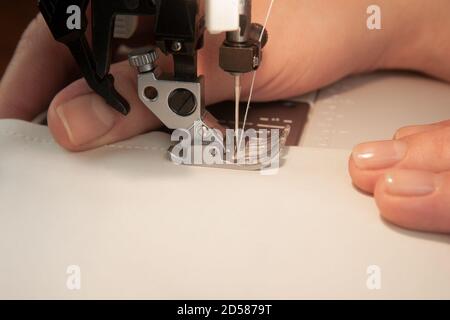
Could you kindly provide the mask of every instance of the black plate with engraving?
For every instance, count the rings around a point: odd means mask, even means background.
[[[288,126],[292,127],[286,144],[288,146],[298,146],[306,123],[310,107],[307,103],[288,101],[274,101],[276,102],[253,103],[249,111],[246,125],[246,129],[282,129]],[[235,116],[234,101],[228,101],[222,103],[216,104],[208,107],[209,112],[218,119],[223,126],[230,128],[234,128],[235,124],[234,120]],[[247,103],[243,102],[240,108],[240,120],[243,122]],[[242,127],[242,122],[239,126]]]

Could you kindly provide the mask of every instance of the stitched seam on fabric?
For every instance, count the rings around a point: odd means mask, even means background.
[[[167,152],[167,148],[152,147],[133,145],[122,145],[112,144],[110,145],[106,145],[105,147],[113,149],[128,150],[132,150],[151,151],[156,151]]]
[[[29,142],[41,143],[46,144],[55,144],[54,141],[50,140],[33,137],[16,132],[8,130],[6,131],[1,131],[2,135],[11,137],[15,137],[20,138]]]
[[[44,139],[36,137],[32,137],[28,135],[22,134],[21,133],[9,130],[4,130],[0,132],[3,136],[14,137],[22,139],[28,142],[38,143],[50,145],[54,145],[56,144],[54,140]],[[104,146],[107,148],[122,150],[129,150],[152,151],[156,151],[167,152],[167,148],[157,147],[153,147],[134,145],[129,145],[112,144]]]

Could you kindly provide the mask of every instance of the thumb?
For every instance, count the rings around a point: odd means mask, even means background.
[[[134,70],[125,61],[112,66],[112,74],[116,77],[115,86],[122,96],[130,103],[131,111],[127,117],[120,114],[113,109],[99,96],[90,89],[84,80],[78,80],[60,92],[51,103],[48,114],[48,125],[56,141],[62,146],[71,151],[82,151],[99,147],[108,144],[127,139],[139,134],[156,129],[161,126],[159,121],[139,99],[137,93],[137,78]]]

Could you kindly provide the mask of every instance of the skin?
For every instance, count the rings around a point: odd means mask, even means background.
[[[369,31],[366,26],[366,9],[373,1],[361,0],[283,0],[282,4],[276,2],[268,25],[270,40],[264,52],[264,63],[258,73],[254,95],[256,101],[288,98],[325,86],[349,75],[381,69],[405,69],[418,71],[445,81],[450,81],[450,18],[450,1],[444,0],[380,0],[376,3],[381,7],[383,30]],[[138,99],[136,93],[136,74],[126,61],[114,63],[112,70],[118,91],[131,103],[132,111],[126,118],[116,113],[88,88],[84,80],[77,80],[77,69],[66,48],[53,40],[42,18],[38,16],[25,31],[14,56],[0,84],[0,118],[12,118],[30,120],[50,106],[48,113],[48,125],[55,139],[62,147],[72,151],[84,151],[129,138],[161,127],[159,121]],[[384,218],[402,227],[424,231],[450,233],[450,121],[424,126],[413,126],[399,129],[391,141],[365,143],[356,147],[349,161],[350,175],[356,187],[373,195]],[[232,78],[218,68],[218,48],[224,37],[207,34],[205,48],[199,52],[199,70],[206,78],[206,102],[211,103],[233,98]],[[270,0],[254,1],[254,21],[263,22]],[[247,75],[243,80],[243,96],[248,95],[250,79]],[[170,69],[170,62],[164,58],[161,64],[164,69]],[[140,30],[149,30],[149,22],[145,22]]]

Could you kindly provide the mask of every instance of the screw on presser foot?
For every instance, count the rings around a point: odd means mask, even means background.
[[[191,91],[184,89],[175,89],[170,95],[168,101],[169,106],[172,111],[181,116],[187,116],[191,114],[195,111],[197,103],[195,97]]]
[[[136,68],[139,73],[152,72],[156,67],[156,62],[158,59],[158,53],[154,47],[147,47],[138,49],[129,54],[129,62],[131,66]]]

